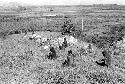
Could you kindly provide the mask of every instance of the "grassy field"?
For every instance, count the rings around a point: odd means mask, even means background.
[[[0,84],[125,84],[125,68],[124,45],[125,41],[121,42],[121,38],[124,38],[125,30],[125,6],[121,5],[79,5],[75,6],[73,5],[71,6],[23,6],[25,7],[19,6],[15,8],[7,8],[1,7],[0,12]],[[110,64],[108,67],[104,66],[100,66],[96,64],[96,61],[105,58],[102,53],[105,50],[107,50],[109,54],[107,58],[110,60]],[[64,28],[68,28],[73,27],[76,29],[69,34],[62,35],[63,29]],[[48,57],[50,53],[50,48],[53,47],[56,53],[55,58],[52,59]],[[64,37],[67,39],[68,43],[66,48],[60,49],[59,45],[63,45]],[[40,36],[40,38],[30,38],[35,34]],[[47,38],[47,41],[43,42],[42,41],[43,38]],[[72,54],[69,54],[69,50],[72,50]],[[68,56],[72,55],[69,58],[70,62],[68,62]],[[82,18],[83,20],[83,31],[82,28]],[[91,49],[89,49],[89,44],[91,45]],[[116,45],[119,41],[120,45]],[[66,24],[67,21],[71,21],[70,22]],[[63,39],[59,42],[59,39]],[[72,40],[73,39],[73,43]]]

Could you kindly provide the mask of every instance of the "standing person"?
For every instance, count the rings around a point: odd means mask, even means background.
[[[58,44],[59,50],[62,50],[63,49],[62,44],[61,46],[58,38]]]
[[[65,36],[63,44],[61,45],[65,47],[64,48],[68,47],[68,44],[66,38]]]
[[[68,56],[70,59],[70,63],[72,67],[75,66],[74,60],[75,62],[75,56],[72,51],[73,50],[69,50],[68,52]]]
[[[92,48],[91,44],[89,44],[87,50],[88,48],[88,52],[91,53],[92,52]]]

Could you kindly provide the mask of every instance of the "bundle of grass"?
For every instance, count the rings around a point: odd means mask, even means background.
[[[9,35],[17,34],[21,34],[21,30],[10,30],[8,34]]]
[[[14,34],[21,34],[21,31],[20,30],[16,30],[15,29]]]
[[[3,52],[0,57],[0,68],[1,70],[7,67],[10,71],[11,70],[13,69],[13,65],[12,58],[7,52]]]
[[[87,54],[86,49],[82,48],[81,47],[78,51],[80,55],[80,56],[85,55],[86,57]]]
[[[90,54],[92,52],[92,48],[91,44],[89,44],[87,49]]]
[[[20,29],[23,34],[24,32],[25,36],[28,32],[28,30],[24,28],[25,29]]]
[[[6,31],[1,31],[0,33],[0,37],[3,41],[4,40],[8,37],[9,33],[9,30],[4,30]]]
[[[33,34],[29,36],[29,40],[34,40],[39,43],[40,43],[41,39],[41,36],[36,34]]]

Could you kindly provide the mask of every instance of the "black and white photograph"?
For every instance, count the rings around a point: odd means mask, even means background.
[[[0,0],[0,84],[125,84],[125,0]]]

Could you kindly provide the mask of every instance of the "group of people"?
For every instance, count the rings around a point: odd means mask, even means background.
[[[65,60],[64,61],[63,63],[62,61],[62,67],[74,66],[75,64],[74,63],[74,59],[75,55],[74,55],[72,50],[70,50],[67,52],[67,56]],[[50,49],[49,55],[48,53],[47,57],[48,59],[53,60],[57,59],[58,56],[57,55],[55,48],[52,46],[51,45],[49,49]],[[59,45],[59,50],[63,50],[68,47],[68,43],[66,38],[64,38],[64,42],[63,40],[62,45]]]
[[[102,59],[95,61],[96,63],[97,64],[101,66],[107,66],[107,68],[110,64],[111,59],[110,56],[106,50],[102,52],[102,54],[104,57],[104,59]],[[73,50],[69,50],[67,56],[66,60],[62,63],[62,65],[63,67],[68,66],[72,66],[74,63],[74,57],[75,57],[72,51]],[[48,47],[50,52],[49,53],[47,56],[48,59],[53,60],[57,58],[57,54],[55,49],[54,46],[49,45],[51,46]],[[68,47],[68,42],[66,38],[66,36],[63,40],[62,44],[59,44],[58,46],[59,50],[66,50],[64,49]],[[89,44],[86,50],[87,50],[87,52],[91,53],[92,51],[92,46],[93,45]],[[39,38],[41,37],[39,36],[34,36],[36,35],[32,36],[32,38],[36,38],[34,37]],[[46,39],[42,42],[47,41],[47,39]]]
[[[52,59],[50,60],[57,58],[57,56],[56,51],[54,47],[50,45],[49,50],[50,48],[50,52],[48,56],[48,59]],[[63,41],[62,45],[57,46],[59,47],[59,50],[64,50],[67,46],[68,48],[68,44],[66,38],[64,38],[64,43]]]

